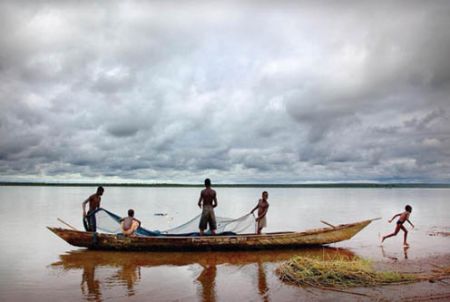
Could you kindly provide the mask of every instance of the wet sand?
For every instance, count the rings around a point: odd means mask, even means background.
[[[326,290],[314,288],[298,288],[298,293],[302,294],[300,300],[311,301],[450,301],[450,274],[446,279],[433,281],[424,281],[398,285],[390,285],[374,287],[366,287],[352,288],[333,290]],[[412,260],[387,260],[377,261],[373,263],[376,270],[383,271],[394,271],[408,273],[431,274],[438,268],[450,268],[450,253],[448,254],[428,257]],[[282,301],[299,301],[295,298],[282,293],[277,297]]]
[[[430,280],[397,285],[389,285],[373,287],[362,287],[334,290],[330,290],[311,288],[303,288],[302,299],[310,301],[450,301],[450,274],[445,276],[445,278],[440,280],[433,280],[432,276],[443,269],[448,271],[450,267],[450,253],[433,255],[428,257],[416,258],[412,260],[407,259],[407,250],[410,248],[404,248],[406,257],[398,258],[389,256],[384,252],[383,260],[372,261],[375,270],[380,271],[389,271],[425,275],[430,275]],[[296,301],[288,297],[283,297],[284,301]],[[383,250],[382,245],[379,249]]]
[[[391,301],[450,301],[450,274],[447,279],[435,281],[426,281],[403,285],[385,286],[371,290],[367,290],[367,294],[371,295],[373,299],[377,300],[381,298]],[[430,275],[440,268],[450,268],[450,253],[448,254],[431,256],[419,259],[398,261],[400,260],[381,261],[374,263],[377,270],[391,271],[395,271],[407,273],[417,273],[430,274]]]
[[[447,279],[435,281],[425,281],[399,285],[391,285],[369,288],[371,287],[350,289],[345,291],[353,293],[362,294],[365,296],[359,296],[348,293],[333,293],[331,294],[337,301],[450,301],[450,274]],[[446,268],[450,267],[450,253],[443,255],[433,256],[412,260],[387,260],[374,262],[374,266],[376,270],[385,271],[392,271],[408,273],[432,274],[438,268]],[[325,291],[321,291],[321,296],[316,300],[325,301],[330,294],[325,293]]]

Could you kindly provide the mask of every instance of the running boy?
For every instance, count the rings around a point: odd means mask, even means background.
[[[404,241],[403,245],[408,246],[407,239],[408,230],[402,225],[407,221],[414,229],[414,225],[409,221],[409,217],[412,211],[412,207],[410,205],[406,205],[405,207],[405,211],[402,213],[397,214],[392,217],[389,221],[390,224],[395,218],[399,216],[399,218],[397,222],[396,223],[396,227],[393,233],[383,236],[381,244],[386,239],[390,237],[396,236],[400,229],[404,232]]]

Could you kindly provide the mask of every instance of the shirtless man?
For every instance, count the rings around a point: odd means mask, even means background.
[[[259,199],[257,206],[249,213],[253,213],[257,208],[258,210],[258,215],[256,219],[257,224],[258,222],[257,230],[257,234],[261,234],[262,229],[267,226],[267,223],[266,216],[269,206],[269,204],[267,200],[268,198],[268,193],[269,192],[265,191],[262,193],[262,197],[263,198]]]
[[[381,243],[383,243],[385,239],[389,238],[390,237],[396,236],[400,229],[404,232],[404,246],[409,246],[407,242],[407,237],[408,233],[407,229],[402,225],[406,222],[408,222],[414,229],[414,225],[410,222],[409,218],[412,211],[412,207],[410,205],[406,205],[405,207],[405,211],[402,213],[397,214],[392,217],[393,218],[388,221],[390,224],[396,217],[400,217],[396,223],[396,227],[393,233],[383,236]]]
[[[210,179],[205,179],[204,183],[206,188],[201,191],[200,197],[198,203],[199,208],[203,208],[199,225],[200,233],[201,236],[204,235],[204,231],[207,227],[209,223],[209,229],[214,236],[217,228],[216,224],[216,220],[215,216],[214,209],[217,205],[217,201],[216,194],[215,190],[211,189],[211,183]]]
[[[134,210],[129,208],[128,213],[128,217],[126,217],[120,220],[121,224],[122,233],[126,236],[135,236],[135,234],[136,230],[140,227],[141,223],[140,221],[135,218],[134,217]]]
[[[96,232],[96,220],[94,212],[100,207],[101,197],[103,195],[104,189],[103,187],[99,186],[96,193],[92,195],[82,203],[83,215],[83,219],[87,219],[88,224],[87,231]],[[89,209],[87,215],[85,208],[87,203],[89,203]]]

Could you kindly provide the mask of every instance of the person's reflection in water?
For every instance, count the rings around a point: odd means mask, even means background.
[[[100,281],[95,279],[95,263],[88,263],[83,264],[83,269],[82,280],[80,285],[82,293],[88,301],[102,301],[102,297],[100,287]],[[87,292],[85,291],[87,286]]]
[[[215,281],[217,272],[217,269],[215,263],[211,264],[209,263],[205,265],[201,264],[202,265],[203,269],[201,273],[197,279],[200,283],[202,287],[202,301],[207,302],[212,302],[216,301],[215,285]]]
[[[394,261],[398,261],[398,258],[393,256],[388,255],[385,251],[383,247],[384,246],[381,246],[382,256],[385,258],[387,258]]]
[[[394,261],[398,261],[399,260],[398,258],[394,256],[390,256],[390,255],[386,253],[383,247],[384,246],[381,246],[382,256],[385,258],[387,258]],[[408,259],[408,252],[409,246],[403,246],[403,249],[404,259]]]
[[[408,252],[409,246],[403,246],[404,258],[407,259],[408,259]]]
[[[270,301],[268,293],[269,291],[267,284],[266,278],[266,274],[264,266],[261,262],[258,262],[258,292],[264,302],[266,302]]]
[[[120,281],[118,282],[123,281],[124,284],[126,284],[127,290],[127,294],[128,296],[132,296],[136,294],[134,287],[135,283],[141,279],[140,266],[139,266],[134,263],[130,262],[131,263],[124,263],[121,268],[115,275],[110,278],[115,282]]]

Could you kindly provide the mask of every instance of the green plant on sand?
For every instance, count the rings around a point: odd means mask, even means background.
[[[279,266],[276,271],[281,280],[285,282],[302,286],[309,286],[321,288],[339,288],[358,287],[375,286],[391,284],[400,284],[420,281],[420,277],[416,275],[396,272],[378,272],[374,270],[370,261],[358,258],[348,259],[339,259],[321,260],[297,256]]]

